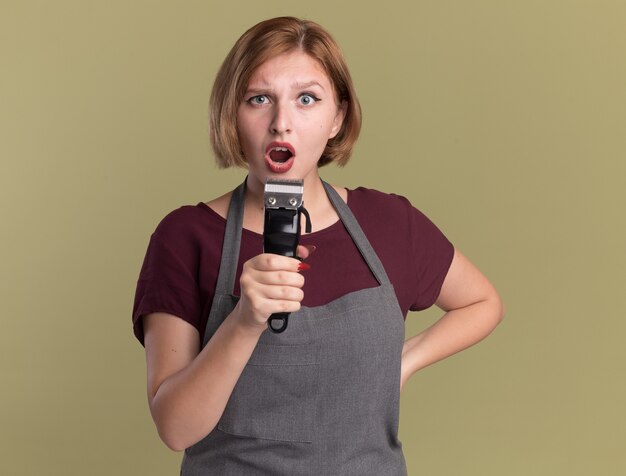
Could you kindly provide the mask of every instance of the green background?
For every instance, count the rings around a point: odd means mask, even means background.
[[[625,268],[626,5],[618,1],[526,1],[307,2],[3,1],[0,7],[0,179],[2,328],[0,334],[0,473],[8,475],[178,475],[180,454],[171,452],[159,440],[147,408],[144,351],[132,334],[130,317],[136,281],[150,235],[164,214],[182,205],[206,201],[233,188],[243,178],[243,170],[217,171],[207,138],[207,103],[216,69],[238,36],[255,22],[288,13],[318,21],[333,33],[347,56],[364,111],[363,132],[351,163],[345,169],[325,168],[322,175],[331,182],[353,188],[361,185],[404,195],[429,216],[494,283],[504,299],[508,316],[487,341],[415,375],[403,390],[400,431],[410,475],[626,475],[626,401],[623,292]],[[441,314],[435,309],[407,316],[407,336],[418,332]]]

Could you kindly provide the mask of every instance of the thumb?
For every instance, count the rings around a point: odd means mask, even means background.
[[[298,245],[296,252],[297,255],[299,259],[304,260],[308,258],[315,250],[317,246],[311,245]]]

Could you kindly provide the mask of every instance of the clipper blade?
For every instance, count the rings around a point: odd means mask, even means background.
[[[303,180],[289,180],[267,179],[264,190],[264,203],[266,208],[278,208],[297,209],[302,206],[304,185]]]

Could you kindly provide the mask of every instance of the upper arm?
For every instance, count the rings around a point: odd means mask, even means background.
[[[436,302],[437,306],[446,311],[461,308],[478,302],[491,300],[502,308],[502,304],[499,295],[493,286],[489,281],[473,263],[455,248],[453,259],[443,283],[439,296]]]
[[[181,318],[162,312],[148,314],[143,317],[147,372],[147,386],[148,398],[150,405],[158,389],[165,379],[189,365],[198,354],[200,350],[199,334],[196,328]]]

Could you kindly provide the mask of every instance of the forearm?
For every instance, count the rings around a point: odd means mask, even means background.
[[[498,297],[474,303],[465,307],[448,311],[433,325],[421,333],[405,341],[402,353],[402,383],[406,382],[411,375],[421,369],[469,347],[477,343],[489,335],[503,318],[503,310],[502,305]]]
[[[238,308],[228,316],[196,358],[186,367],[163,381],[152,400],[150,408],[160,436],[167,446],[176,451],[180,451],[199,441],[214,429],[222,414],[233,390],[258,341],[262,330],[251,330],[240,325],[236,315]]]

